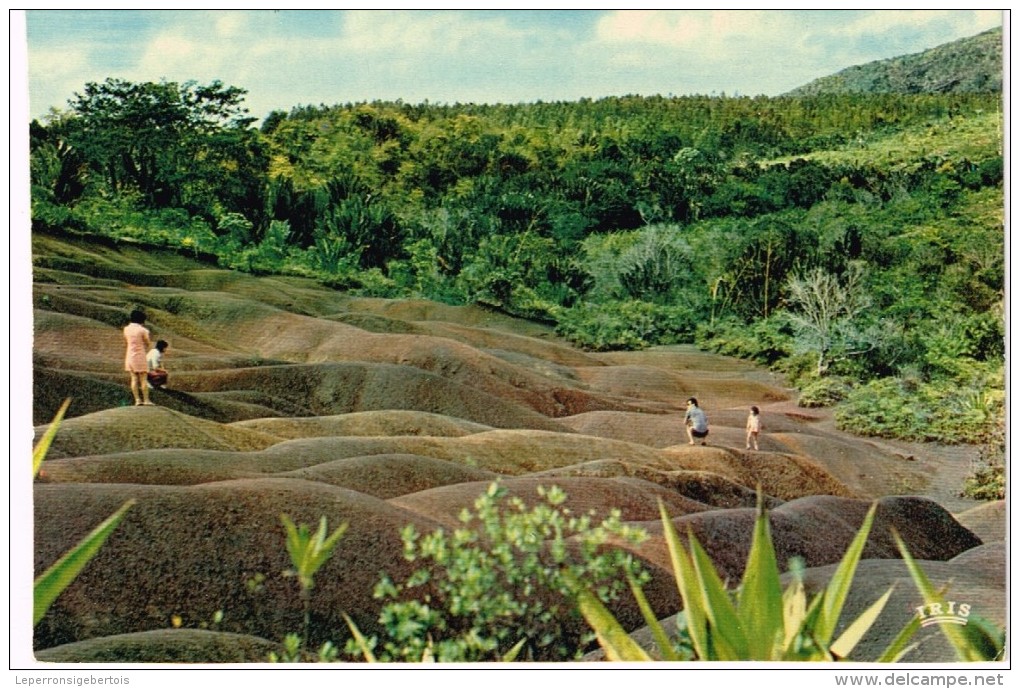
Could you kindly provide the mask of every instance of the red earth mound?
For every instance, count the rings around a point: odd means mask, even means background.
[[[266,433],[282,438],[289,438],[341,436],[431,436],[457,437],[492,430],[492,427],[438,414],[395,409],[366,412],[354,412],[342,415],[293,418],[264,418],[234,423],[234,427]]]
[[[465,466],[457,463],[409,454],[381,454],[372,456],[347,458],[292,471],[273,474],[280,477],[295,478],[325,483],[357,491],[382,499],[388,499],[446,486],[467,484],[472,486],[474,482],[495,480],[499,475],[492,472]],[[443,514],[429,514],[429,518],[442,521]]]
[[[787,564],[792,557],[799,557],[808,568],[838,562],[856,534],[871,503],[867,501],[830,496],[812,496],[786,502],[770,512],[770,523],[778,562]],[[920,559],[947,560],[981,544],[980,539],[962,526],[938,504],[924,498],[908,497],[887,497],[880,500],[863,558],[898,558],[899,554],[889,530],[896,529],[914,556]],[[739,581],[746,563],[756,512],[752,507],[702,512],[676,517],[671,520],[683,539],[690,532],[701,542],[723,576],[734,582]],[[669,558],[660,522],[643,525],[655,536],[634,551],[648,560],[668,567]]]
[[[661,532],[657,505],[665,503],[682,535],[691,529],[732,582],[742,573],[759,489],[769,510],[779,560],[804,559],[810,585],[818,587],[853,537],[872,499],[879,499],[878,516],[851,596],[856,610],[896,582],[895,612],[862,647],[868,653],[916,606],[888,530],[894,526],[938,582],[952,579],[992,621],[1004,620],[1005,502],[980,507],[958,495],[968,452],[856,438],[835,430],[829,411],[798,409],[782,380],[750,364],[680,346],[597,354],[570,347],[545,324],[525,322],[482,307],[354,297],[297,277],[260,278],[216,268],[176,253],[116,243],[33,235],[33,429],[37,438],[68,396],[72,405],[33,489],[34,549],[26,552],[37,574],[128,499],[137,499],[124,521],[36,628],[33,643],[40,660],[79,662],[245,662],[256,660],[302,624],[301,602],[284,545],[281,512],[306,523],[350,524],[335,554],[316,579],[309,642],[342,641],[344,610],[367,632],[376,629],[380,603],[371,593],[382,571],[400,579],[410,572],[398,533],[410,523],[421,531],[455,526],[458,514],[495,478],[531,505],[538,485],[560,485],[573,512],[621,510],[624,519],[652,534],[636,551],[653,574],[647,592],[656,616],[672,615],[680,606]],[[152,392],[156,407],[132,407],[123,362],[122,326],[135,307],[145,308],[153,337],[169,340],[170,387]],[[706,446],[689,446],[681,424],[684,399],[698,397],[713,426]],[[751,404],[761,407],[765,429],[760,452],[744,450],[744,423]],[[942,661],[944,648],[926,637],[913,658]],[[616,608],[630,630],[643,624],[632,602]],[[214,630],[206,628],[219,610],[224,618]]]
[[[710,506],[699,503],[660,486],[640,479],[622,477],[618,478],[558,477],[554,483],[547,478],[519,477],[501,480],[499,484],[507,490],[509,496],[521,500],[527,510],[545,502],[537,490],[557,486],[566,493],[566,500],[561,504],[574,515],[591,515],[592,520],[601,521],[609,517],[612,510],[618,511],[623,521],[645,521],[659,518],[659,500],[672,512],[686,514],[710,510]],[[471,509],[476,498],[486,492],[487,482],[448,485],[394,498],[389,503],[407,510],[424,514],[451,527],[460,525],[459,516],[464,509]]]
[[[201,629],[160,629],[150,631],[116,635],[83,640],[37,651],[34,656],[40,661],[48,663],[189,663],[215,664],[222,663],[266,663],[271,653],[282,654],[282,643],[245,635]]]
[[[174,615],[181,617],[185,627],[195,627],[223,611],[221,630],[276,640],[302,628],[302,606],[296,579],[284,575],[290,566],[280,514],[287,514],[296,522],[316,526],[323,515],[332,529],[345,522],[350,525],[330,560],[317,575],[312,612],[312,639],[316,646],[346,627],[340,613],[346,611],[365,630],[375,629],[378,606],[371,593],[382,571],[401,578],[410,574],[410,566],[403,558],[399,530],[409,523],[428,531],[438,523],[359,492],[296,479],[271,478],[221,482],[189,487],[112,484],[46,484],[37,486],[35,518],[35,569],[40,572],[128,499],[138,500],[101,550],[56,602],[35,631],[35,648],[44,648],[95,637],[168,628]]]
[[[280,438],[263,432],[230,426],[200,419],[165,408],[139,409],[132,407],[120,407],[68,419],[61,424],[60,432],[54,439],[47,457],[72,457],[166,447],[244,451],[263,449],[282,440]],[[37,441],[49,426],[41,426],[34,429]]]

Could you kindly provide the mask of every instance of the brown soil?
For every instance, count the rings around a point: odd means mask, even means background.
[[[379,605],[371,590],[383,571],[397,579],[409,573],[398,534],[406,523],[423,530],[458,526],[458,516],[495,478],[529,504],[538,499],[538,486],[561,485],[572,511],[605,516],[612,508],[650,533],[649,542],[634,551],[654,573],[649,596],[656,613],[665,618],[679,607],[658,519],[660,501],[678,524],[692,529],[727,576],[738,578],[746,554],[757,489],[763,491],[782,558],[801,556],[820,577],[841,555],[872,500],[880,500],[879,519],[868,546],[860,597],[903,576],[887,528],[895,525],[918,557],[961,571],[990,608],[1004,600],[1005,588],[998,565],[1005,532],[1005,503],[984,505],[957,495],[976,455],[973,448],[912,444],[851,436],[836,429],[828,412],[797,408],[792,391],[766,370],[684,346],[603,355],[582,352],[559,340],[549,328],[477,307],[350,297],[299,278],[259,278],[211,268],[183,257],[42,236],[34,238],[33,414],[38,438],[65,397],[72,405],[34,487],[35,573],[40,572],[127,499],[138,501],[102,550],[52,607],[33,635],[39,658],[79,661],[249,660],[301,625],[300,602],[284,548],[280,513],[308,523],[350,524],[336,554],[316,579],[311,634],[315,642],[345,634],[344,610],[367,632],[376,628]],[[130,406],[120,331],[134,306],[146,309],[153,337],[169,340],[170,389],[153,391],[154,407]],[[712,423],[707,445],[688,445],[682,426],[683,402],[698,396]],[[745,450],[743,429],[749,405],[761,406],[765,428],[760,451]],[[197,633],[218,609],[226,613],[219,629]],[[169,630],[175,614],[186,629]]]

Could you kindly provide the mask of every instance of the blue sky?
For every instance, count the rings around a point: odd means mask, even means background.
[[[972,10],[702,10],[698,11],[638,10],[485,11],[481,10],[253,11],[153,10],[31,10],[25,16],[30,117],[43,117],[51,107],[61,108],[88,82],[114,77],[135,81],[218,81],[247,90],[246,103],[255,117],[296,106],[399,99],[409,102],[519,102],[567,100],[629,94],[683,94],[778,95],[817,78],[857,64],[920,51],[1001,25],[1001,12]]]

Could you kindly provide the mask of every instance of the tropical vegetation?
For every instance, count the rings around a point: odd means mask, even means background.
[[[890,588],[853,619],[841,620],[858,566],[872,526],[877,504],[873,504],[824,589],[809,597],[803,582],[803,563],[792,562],[788,585],[783,589],[768,517],[759,497],[758,513],[743,577],[735,589],[728,588],[696,536],[688,532],[685,546],[664,507],[660,504],[662,522],[677,585],[683,604],[676,630],[671,634],[652,614],[639,584],[632,580],[631,588],[642,609],[656,645],[654,656],[625,633],[622,625],[580,580],[575,580],[574,594],[580,610],[594,630],[608,661],[641,661],[660,660],[826,662],[848,660],[882,613],[894,589]],[[999,660],[1005,644],[1003,631],[977,617],[962,629],[953,624],[939,625],[959,662]],[[910,642],[922,624],[914,615],[874,658],[857,658],[874,662],[898,662],[915,647]],[[894,533],[897,546],[926,605],[946,606],[945,596],[933,586],[898,535]]]
[[[479,304],[550,323],[577,346],[604,351],[683,342],[752,359],[780,370],[807,392],[805,404],[835,403],[841,427],[859,434],[970,443],[1000,421],[1004,392],[1004,288],[1005,282],[1002,95],[995,88],[908,92],[831,92],[774,98],[725,96],[641,97],[499,105],[372,102],[309,106],[269,113],[257,128],[244,105],[244,89],[219,83],[138,83],[111,79],[86,85],[63,109],[31,124],[32,229],[38,233],[85,233],[173,247],[246,272],[300,274],[358,294]]]

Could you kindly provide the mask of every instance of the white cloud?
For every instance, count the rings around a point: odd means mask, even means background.
[[[193,68],[197,65],[207,65],[210,57],[215,55],[215,50],[204,46],[208,45],[179,34],[164,34],[153,39],[149,43],[139,62],[139,71],[143,73],[157,73],[161,71],[171,73],[180,68]]]
[[[550,42],[548,30],[525,31],[514,27],[499,15],[474,15],[453,11],[409,13],[384,11],[346,12],[334,31],[327,25],[310,36],[287,36],[276,30],[282,24],[266,13],[254,16],[231,13],[188,14],[175,23],[165,23],[147,42],[129,78],[139,80],[217,80],[249,90],[247,102],[253,112],[263,114],[271,109],[286,109],[302,103],[331,103],[382,98],[443,101],[480,99],[470,88],[478,89],[478,73],[500,71],[502,77],[547,57],[536,48]]]
[[[700,48],[728,43],[734,38],[749,39],[755,42],[773,41],[774,37],[765,34],[761,29],[768,24],[771,29],[781,28],[791,30],[796,28],[784,12],[744,10],[709,10],[687,11],[655,10],[626,10],[607,13],[597,24],[596,33],[598,40],[610,43],[656,44],[676,48]]]
[[[984,10],[974,11],[946,10],[875,10],[847,22],[834,25],[833,29],[835,33],[856,37],[881,35],[885,33],[901,31],[905,29],[928,31],[942,27],[950,26],[963,34],[975,34],[1001,24],[1002,17],[1001,12]]]
[[[812,64],[818,52],[801,43],[804,28],[793,12],[740,10],[656,11],[615,11],[602,16],[596,26],[595,38],[587,54],[591,59],[606,65],[607,71],[616,70],[624,78],[650,84],[655,82],[642,76],[655,70],[670,76],[658,79],[658,87],[646,92],[671,93],[741,93],[747,95],[782,92],[818,75]],[[794,54],[798,64],[778,68]]]
[[[466,51],[498,52],[528,35],[512,28],[504,18],[498,15],[487,16],[471,15],[454,11],[418,12],[372,11],[352,11],[344,14],[342,38],[343,48],[366,53],[412,54],[423,61],[438,55],[459,55]]]
[[[247,30],[250,30],[249,21],[245,14],[237,12],[226,12],[216,17],[214,23],[215,33],[219,36],[227,38],[236,37],[245,35]]]
[[[874,43],[876,38],[922,33],[932,36],[932,45],[979,32],[1001,23],[1001,13],[996,11],[924,10],[896,10],[805,12],[774,10],[707,10],[685,11],[657,10],[627,10],[606,13],[597,23],[596,41],[611,48],[622,45],[644,46],[653,45],[656,49],[676,52],[698,50],[700,57],[726,59],[739,62],[746,56],[765,57],[770,49],[790,53],[796,50],[812,50],[816,55],[825,52],[839,54],[852,47],[847,40],[869,39]],[[777,51],[773,57],[783,59],[784,55]]]
[[[81,78],[83,66],[89,65],[91,52],[85,45],[74,45],[59,49],[29,49],[28,69],[29,98],[32,116],[41,116],[52,107],[63,109],[73,93],[81,91],[85,83]]]
[[[60,81],[74,77],[79,74],[82,67],[88,63],[90,52],[85,46],[78,45],[65,47],[58,50],[54,49],[36,50],[30,51],[29,73],[34,80],[51,80]]]
[[[779,93],[851,65],[923,49],[1000,24],[1000,12],[847,11],[843,14],[768,10],[610,11],[578,21],[564,16],[498,12],[443,11],[255,12],[194,10],[134,13],[117,26],[118,13],[94,17],[95,32],[70,30],[68,14],[40,17],[30,55],[33,115],[40,116],[51,105],[61,106],[87,82],[116,77],[136,81],[219,81],[248,90],[247,105],[257,115],[302,104],[400,98],[409,102],[565,100],[628,93]]]
[[[435,53],[451,51],[455,42],[456,32],[452,32],[450,19],[443,15],[436,15],[426,19],[412,15],[387,11],[354,11],[345,15],[341,39],[345,48],[364,53],[373,53],[391,51],[395,53],[416,52],[424,58]]]
[[[691,11],[653,10],[609,11],[599,19],[587,58],[626,73],[632,80],[641,78],[635,69],[642,60],[647,71],[660,70],[671,77],[657,82],[668,85],[672,93],[717,92],[776,95],[815,79],[856,64],[920,51],[965,36],[973,35],[1001,23],[1001,13],[984,11],[858,11],[704,10]]]

